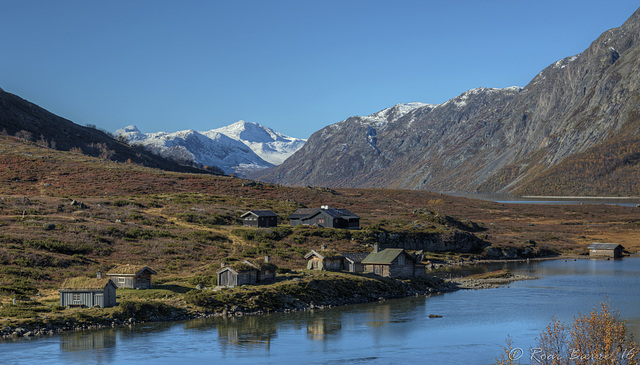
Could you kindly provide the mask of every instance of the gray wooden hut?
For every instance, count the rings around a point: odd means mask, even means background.
[[[606,243],[594,242],[588,246],[589,254],[590,258],[621,258],[624,250],[624,248],[622,245],[615,243]]]
[[[345,209],[333,209],[326,205],[319,208],[302,208],[295,211],[289,218],[291,226],[305,225],[330,228],[353,229],[359,229],[359,216]]]
[[[344,269],[344,258],[342,254],[334,250],[321,249],[317,251],[313,249],[303,257],[307,260],[307,269],[314,270],[339,271]]]
[[[360,273],[364,272],[364,265],[362,262],[370,253],[341,253],[344,259],[343,265],[345,270],[349,272]]]
[[[424,266],[416,262],[415,257],[402,249],[390,248],[378,251],[377,247],[361,262],[364,266],[364,272],[373,273],[385,277],[410,277],[421,276],[426,274]]]
[[[247,262],[237,262],[232,264],[224,266],[224,267],[217,271],[218,285],[232,287],[248,284],[257,284],[260,270],[253,265]]]
[[[243,225],[253,227],[277,227],[278,221],[278,216],[275,212],[268,210],[254,210],[244,213],[241,217],[243,220]]]
[[[146,266],[140,265],[119,265],[108,271],[106,275],[115,283],[118,288],[147,289],[151,288],[151,275],[158,275],[154,270]]]
[[[91,278],[79,277],[77,278],[67,279],[59,290],[60,296],[60,305],[70,307],[111,307],[116,305],[116,285],[108,278]]]

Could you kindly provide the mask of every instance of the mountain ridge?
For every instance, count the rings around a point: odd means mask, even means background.
[[[303,148],[278,167],[264,170],[258,179],[289,185],[315,185],[333,187],[374,187],[422,189],[444,192],[464,191],[471,192],[505,192],[534,193],[545,172],[571,156],[589,150],[621,133],[639,134],[632,116],[640,109],[640,48],[638,41],[640,30],[640,9],[621,26],[605,31],[582,53],[559,60],[546,67],[523,88],[514,87],[502,89],[480,88],[470,90],[442,104],[418,107],[380,126],[370,124],[363,128],[363,117],[352,117],[327,127],[313,134]],[[313,158],[323,152],[321,159]],[[557,186],[558,193],[565,187]]]

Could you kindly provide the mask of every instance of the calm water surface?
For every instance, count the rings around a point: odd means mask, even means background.
[[[630,328],[640,337],[640,258],[625,258],[621,260],[603,261],[578,260],[574,261],[555,260],[520,264],[504,264],[482,267],[477,270],[493,270],[505,267],[517,272],[537,276],[539,280],[521,281],[502,288],[449,293],[428,298],[418,297],[310,312],[189,321],[183,323],[140,325],[127,329],[75,333],[61,336],[0,343],[0,364],[72,364],[76,363],[117,364],[290,364],[489,364],[499,355],[507,335],[511,336],[514,346],[528,350],[535,342],[535,338],[554,316],[566,322],[571,322],[574,315],[588,313],[604,299],[619,310],[621,317],[629,321]],[[429,314],[439,314],[442,318],[428,318]]]

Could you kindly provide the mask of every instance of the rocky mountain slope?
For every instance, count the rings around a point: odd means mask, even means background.
[[[143,149],[129,146],[116,140],[104,132],[92,127],[81,126],[51,113],[44,109],[17,96],[0,89],[0,132],[13,136],[18,136],[24,140],[34,142],[43,147],[66,151],[71,151],[108,160],[133,163],[143,166],[151,167],[174,171],[189,172],[204,172],[203,170],[181,165],[175,162],[153,154]],[[220,170],[212,169],[211,171],[222,173]]]
[[[640,110],[640,44],[640,9],[623,26],[605,32],[582,53],[558,61],[543,70],[525,87],[500,89],[480,88],[471,90],[441,105],[416,105],[412,108],[396,106],[367,117],[353,117],[325,128],[313,134],[303,148],[281,165],[264,171],[260,179],[291,185],[316,185],[338,187],[385,187],[450,191],[467,191],[559,194],[568,193],[611,193],[606,186],[613,186],[615,179],[633,181],[640,158],[638,134]],[[638,184],[628,184],[628,188],[619,189],[612,194],[640,194]],[[601,161],[584,161],[585,156],[591,156]],[[549,183],[549,175],[562,176]]]
[[[305,144],[305,140],[286,136],[260,124],[241,121],[222,128],[202,132],[187,130],[169,133],[165,132],[143,133],[134,125],[115,131],[116,135],[126,138],[131,144],[144,146],[158,154],[187,162],[219,167],[228,174],[233,173],[243,175],[249,172],[266,168],[279,164]]]

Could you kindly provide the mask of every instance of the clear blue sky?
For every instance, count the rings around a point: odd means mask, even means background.
[[[0,22],[3,36],[0,45],[0,88],[18,95],[78,124],[93,124],[110,131],[135,123],[143,132],[214,129],[241,120],[258,122],[292,136],[305,138],[325,126],[355,115],[367,115],[401,102],[441,103],[474,87],[525,86],[540,70],[561,58],[580,53],[605,30],[620,26],[640,5],[636,0],[535,0],[384,1],[371,0],[137,1],[0,0]]]

